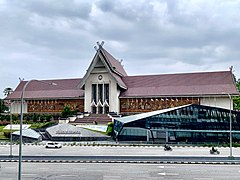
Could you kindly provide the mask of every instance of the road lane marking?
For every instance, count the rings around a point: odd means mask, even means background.
[[[158,175],[166,176],[164,175],[166,175],[165,171],[164,173],[158,173]]]
[[[178,176],[180,174],[176,173],[168,173],[164,172],[162,173],[158,173],[158,175],[167,176]]]
[[[194,178],[194,180],[213,180],[213,178]]]
[[[158,166],[158,168],[162,168],[163,170],[164,166]]]

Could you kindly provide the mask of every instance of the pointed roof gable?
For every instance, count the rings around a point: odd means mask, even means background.
[[[84,85],[86,80],[91,73],[98,62],[99,58],[101,60],[103,64],[106,68],[109,73],[116,81],[120,88],[127,89],[127,87],[125,83],[123,82],[122,78],[123,76],[127,76],[127,74],[124,69],[120,62],[117,60],[100,45],[99,44],[99,48],[96,53],[88,69],[87,68],[87,72],[82,79],[81,84],[80,82],[79,86],[81,89]]]
[[[117,60],[109,53],[103,48],[102,47],[102,51],[104,55],[106,58],[106,60],[110,63],[111,69],[111,70],[121,74],[121,76],[127,76],[127,74],[124,69],[120,62]]]

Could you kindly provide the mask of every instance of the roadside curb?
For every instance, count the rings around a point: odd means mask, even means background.
[[[77,143],[73,143],[59,142],[63,144],[63,146],[80,146],[87,147],[85,146],[95,147],[99,146],[100,147],[146,147],[144,148],[150,147],[148,148],[157,147],[164,147],[164,144],[136,144],[138,143],[134,144],[128,143],[130,144],[124,143],[114,143],[116,142],[108,143],[99,143],[95,142]],[[181,145],[175,144],[171,144],[169,145],[173,147],[184,148],[211,148],[211,146],[205,146],[199,145],[201,146],[196,145],[186,144],[185,145],[179,144]],[[24,146],[44,146],[47,144],[45,143],[40,143],[36,144],[32,143],[25,143]],[[216,145],[215,147],[220,148],[230,148],[227,146],[220,146]],[[4,143],[0,142],[0,145],[10,145],[10,143]],[[12,145],[20,145],[15,143]],[[235,148],[240,148],[238,147],[232,147]]]
[[[222,161],[218,162],[202,161],[192,161],[194,162],[188,161],[125,161],[113,160],[109,161],[101,160],[22,160],[22,162],[29,163],[116,163],[141,164],[203,164],[222,165],[239,165],[240,163],[240,162],[232,161]],[[0,160],[0,162],[18,162],[18,160]]]

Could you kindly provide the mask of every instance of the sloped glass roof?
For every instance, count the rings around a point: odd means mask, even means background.
[[[23,137],[27,137],[37,139],[41,136],[39,133],[32,129],[23,129],[22,131],[22,135]],[[19,136],[20,135],[20,131],[13,132],[14,135],[18,135]]]
[[[240,112],[222,108],[193,104],[187,105],[171,108],[140,114],[119,118],[114,118],[114,131],[117,136],[125,127],[133,128],[137,127],[147,129],[157,130],[158,129],[170,131],[188,131],[195,132],[199,131],[204,132],[227,132],[229,129],[230,118],[231,116],[232,130],[236,132],[240,132]]]
[[[181,108],[186,107],[191,105],[189,104],[187,105],[185,105],[172,108],[165,109],[154,111],[149,112],[145,113],[138,114],[124,117],[117,118],[113,118],[116,120],[124,124],[129,123],[134,121],[143,119],[149,117],[160,114],[168,112]]]

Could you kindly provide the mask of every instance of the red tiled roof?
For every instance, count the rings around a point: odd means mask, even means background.
[[[117,81],[121,82],[122,87],[127,87],[127,90],[123,91],[120,95],[120,97],[139,97],[172,96],[199,96],[214,95],[239,94],[233,81],[231,71],[223,71],[221,72],[208,72],[194,73],[174,74],[156,75],[134,76],[125,76],[121,78],[116,75]],[[78,86],[82,79],[69,79],[47,80],[32,80],[27,86],[24,93],[24,99],[33,99],[70,98],[68,99],[75,98],[84,97],[84,90],[79,89]],[[22,89],[27,82],[28,81],[22,81],[18,86],[14,92],[5,99],[20,99]],[[53,83],[57,85],[49,85]]]
[[[82,81],[79,77],[78,79],[68,79],[48,80],[31,80],[31,81],[27,86],[24,92],[24,98],[27,99],[32,99],[51,98],[76,98],[83,97],[84,95],[84,90],[77,88],[78,84]],[[20,99],[22,89],[27,82],[28,81],[22,81],[17,87],[13,93],[6,98],[7,99]]]
[[[110,72],[115,80],[116,80],[119,86],[124,89],[127,89],[127,86],[126,85],[123,81],[121,77],[111,72]]]
[[[120,62],[117,60],[109,53],[103,48],[102,48],[104,55],[108,58],[106,58],[109,62],[113,69],[119,73],[123,76],[127,76],[127,74],[124,69]]]
[[[191,96],[202,95],[231,94],[238,94],[238,92],[232,78],[232,73],[229,71],[223,71],[219,72],[210,72],[192,73],[176,74],[156,75],[134,76],[126,76],[122,78],[124,82],[128,88],[127,90],[121,93],[120,97],[151,96]]]

